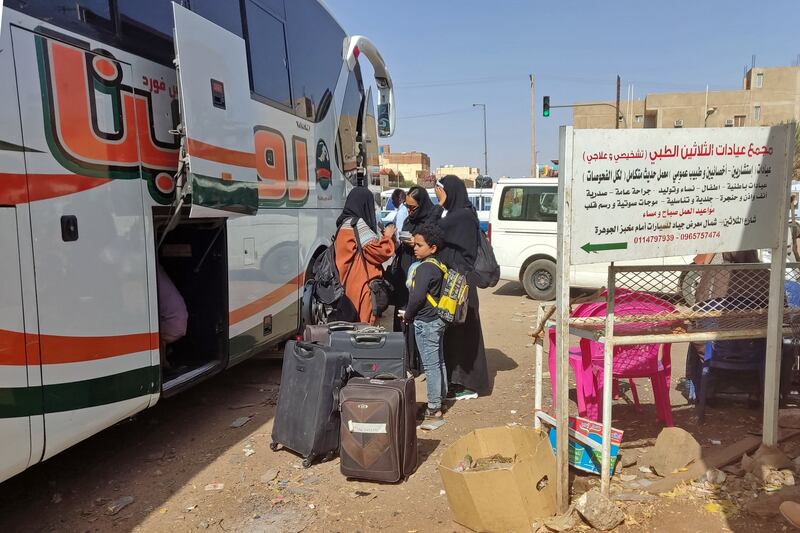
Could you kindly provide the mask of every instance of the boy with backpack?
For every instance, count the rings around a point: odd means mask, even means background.
[[[468,293],[468,287],[462,275],[450,270],[436,259],[436,254],[444,246],[444,236],[440,227],[435,224],[426,224],[417,230],[413,237],[414,255],[420,261],[408,273],[411,280],[408,302],[403,319],[409,324],[413,325],[417,347],[426,377],[428,403],[425,412],[425,421],[438,421],[443,419],[443,401],[447,393],[447,378],[442,343],[443,335],[448,323],[463,322],[466,312],[466,297]]]

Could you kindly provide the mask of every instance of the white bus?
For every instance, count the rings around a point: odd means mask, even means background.
[[[153,404],[295,334],[311,310],[303,307],[304,285],[315,257],[328,245],[347,192],[377,159],[377,136],[390,136],[394,127],[393,83],[377,49],[363,36],[348,37],[324,5],[313,0],[0,0],[0,277],[0,481]],[[171,374],[160,365],[156,262],[162,265],[185,299],[189,315],[187,336],[170,347]],[[377,90],[377,114],[358,61],[369,62]]]

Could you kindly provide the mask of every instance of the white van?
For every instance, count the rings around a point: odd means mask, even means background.
[[[500,270],[500,279],[521,282],[528,296],[537,300],[555,300],[557,241],[558,178],[513,178],[499,180],[494,189],[488,233]],[[573,266],[570,275],[570,284],[577,287],[597,288],[607,285],[607,263]],[[689,264],[694,257],[671,257],[619,262],[623,265],[640,264],[644,265]],[[676,292],[679,287],[668,287],[663,292]]]

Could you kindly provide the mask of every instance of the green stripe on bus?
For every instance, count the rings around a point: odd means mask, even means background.
[[[160,367],[151,366],[103,377],[73,382],[30,387],[6,388],[0,387],[0,418],[7,418],[39,415],[45,413],[64,412],[109,404],[159,392],[160,386]]]

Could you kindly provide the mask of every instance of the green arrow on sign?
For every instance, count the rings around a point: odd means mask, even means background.
[[[622,250],[627,249],[627,242],[619,242],[617,243],[613,243],[595,244],[587,243],[580,248],[587,253],[595,253],[599,251],[616,250]]]

